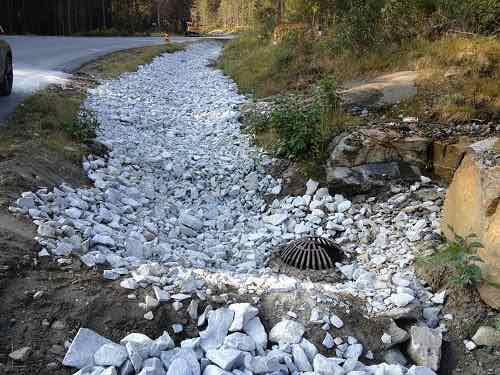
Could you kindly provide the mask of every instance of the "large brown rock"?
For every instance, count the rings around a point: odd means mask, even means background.
[[[458,168],[468,148],[472,142],[469,137],[461,137],[457,143],[451,144],[445,141],[435,141],[433,144],[433,158],[432,162],[434,175],[446,182],[451,182],[455,172]]]
[[[483,301],[496,308],[500,308],[500,288],[497,287],[500,283],[500,165],[491,161],[493,156],[500,154],[500,139],[493,138],[473,144],[469,147],[465,156],[456,172],[448,191],[444,206],[442,222],[443,233],[450,240],[454,239],[453,230],[457,235],[466,236],[473,234],[477,235],[484,248],[480,249],[479,254],[483,260],[482,268],[486,282],[480,290]]]

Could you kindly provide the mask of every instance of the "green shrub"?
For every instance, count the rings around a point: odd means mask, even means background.
[[[277,131],[280,140],[279,149],[281,155],[293,159],[302,159],[308,156],[313,157],[315,147],[319,141],[319,125],[321,118],[321,113],[317,105],[307,108],[301,108],[293,101],[285,101],[279,104],[280,109],[272,113],[269,122],[269,126]]]
[[[320,81],[311,103],[300,97],[287,97],[276,104],[277,109],[268,118],[254,124],[254,129],[257,133],[272,130],[278,135],[279,141],[277,145],[278,153],[282,156],[293,159],[302,160],[324,160],[327,156],[328,148],[332,138],[344,130],[345,124],[351,119],[342,113],[336,90],[337,86],[336,81],[331,75]]]
[[[462,286],[475,286],[483,280],[482,270],[477,264],[483,260],[477,254],[478,249],[484,247],[476,240],[477,236],[472,234],[464,238],[455,233],[455,239],[446,243],[439,249],[438,253],[424,260],[427,263],[435,265],[443,265],[449,267],[454,271],[451,277],[451,281]]]
[[[68,134],[75,140],[83,142],[92,139],[96,138],[96,132],[99,126],[99,123],[96,117],[95,113],[87,110],[82,110],[79,114],[77,118],[72,121],[65,123],[65,129]]]

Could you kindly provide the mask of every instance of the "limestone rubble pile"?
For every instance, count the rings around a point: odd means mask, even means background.
[[[199,333],[199,337],[185,339],[177,343],[165,331],[160,337],[153,339],[141,333],[132,333],[123,338],[119,343],[115,343],[86,328],[81,328],[72,342],[63,361],[63,365],[79,369],[74,375],[93,375],[132,374],[149,375],[230,375],[271,374],[362,375],[434,375],[434,371],[428,367],[414,365],[408,368],[398,363],[388,364],[365,365],[360,361],[372,356],[355,337],[336,337],[331,347],[335,346],[335,357],[324,356],[315,345],[304,337],[305,329],[303,324],[294,320],[282,320],[267,333],[258,315],[258,309],[248,304],[235,304],[208,312],[207,328]],[[423,345],[421,351],[428,349]]]
[[[111,150],[107,159],[91,156],[82,163],[94,186],[75,189],[64,184],[52,190],[44,188],[22,194],[12,211],[29,215],[38,227],[38,240],[43,248],[39,255],[58,257],[63,264],[72,256],[78,256],[88,267],[103,266],[105,279],[119,280],[122,287],[129,289],[153,286],[162,299],[185,283],[232,283],[244,292],[287,291],[305,287],[297,278],[274,274],[266,265],[274,249],[289,240],[312,236],[322,236],[336,241],[347,252],[346,260],[335,269],[343,278],[342,282],[314,287],[330,295],[338,292],[349,293],[364,299],[371,314],[420,303],[427,307],[432,306],[432,292],[421,284],[414,275],[413,264],[417,249],[440,234],[439,215],[445,191],[424,177],[410,187],[394,185],[387,196],[380,199],[366,195],[352,201],[309,180],[305,195],[280,198],[267,205],[264,196],[278,197],[283,182],[265,174],[265,167],[273,161],[251,147],[248,138],[240,132],[239,107],[245,101],[232,81],[206,65],[222,51],[218,44],[198,43],[183,52],[158,58],[135,73],[123,75],[119,80],[105,82],[90,92],[85,107],[95,112],[101,125],[99,137]]]

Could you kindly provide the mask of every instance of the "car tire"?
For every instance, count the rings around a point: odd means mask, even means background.
[[[13,81],[13,67],[12,60],[11,56],[7,56],[7,60],[5,66],[4,78],[2,83],[0,86],[0,96],[8,96],[10,95],[12,91]]]

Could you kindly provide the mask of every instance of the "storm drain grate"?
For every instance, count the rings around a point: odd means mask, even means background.
[[[319,237],[312,237],[308,238],[292,241],[280,251],[280,255],[283,262],[293,267],[304,270],[310,269],[315,270],[323,270],[333,268],[336,262],[342,259],[343,253],[341,249],[333,242],[327,239]]]

